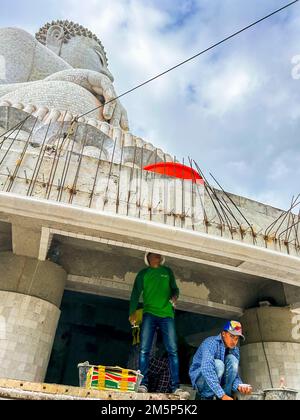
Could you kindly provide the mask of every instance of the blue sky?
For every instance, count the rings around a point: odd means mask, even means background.
[[[190,156],[196,160],[207,174],[210,170],[229,191],[280,207],[288,207],[292,196],[300,191],[300,80],[292,78],[292,58],[300,54],[300,3],[281,14],[265,22],[161,79],[123,99],[123,103],[128,111],[132,132],[163,148],[180,159]],[[91,29],[102,41],[107,51],[111,70],[116,79],[115,86],[120,93],[216,42],[226,36],[288,2],[281,0],[85,0],[55,0],[44,2],[33,0],[1,0],[0,26],[19,26],[33,33],[49,20],[66,18],[75,21]]]

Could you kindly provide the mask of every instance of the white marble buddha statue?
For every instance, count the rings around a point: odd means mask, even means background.
[[[3,74],[0,74],[0,104],[24,104],[29,110],[31,106],[37,108],[45,107],[49,110],[57,110],[63,113],[67,111],[73,115],[81,115],[109,101],[117,96],[113,84],[114,79],[108,68],[106,53],[99,39],[87,29],[77,24],[67,21],[58,21],[47,24],[38,31],[35,38],[24,30],[16,28],[0,28],[0,54]],[[117,100],[89,114],[89,117],[108,122],[112,125],[127,131],[128,125],[127,114],[121,103]]]

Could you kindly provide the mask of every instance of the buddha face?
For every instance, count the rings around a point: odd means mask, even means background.
[[[67,43],[62,43],[59,35],[59,31],[54,31],[50,28],[47,39],[47,47],[49,48],[74,68],[86,69],[102,73],[109,77],[113,83],[114,79],[107,67],[105,58],[102,49],[95,39],[77,35],[69,39]],[[62,32],[63,28],[59,28]]]

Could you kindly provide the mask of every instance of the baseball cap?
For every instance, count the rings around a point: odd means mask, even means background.
[[[242,326],[240,322],[234,321],[228,321],[225,325],[223,329],[223,331],[229,332],[231,334],[235,336],[238,336],[245,340],[245,336],[243,334]]]

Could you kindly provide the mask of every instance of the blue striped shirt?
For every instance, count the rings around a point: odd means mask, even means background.
[[[206,339],[199,348],[194,357],[190,371],[190,377],[194,388],[196,387],[196,383],[200,376],[202,375],[206,382],[213,392],[218,398],[222,398],[225,394],[223,389],[219,381],[216,370],[215,360],[220,360],[225,364],[225,357],[226,349],[221,334],[220,335]],[[243,383],[240,377],[238,375],[233,385],[233,391],[236,392],[239,386]],[[234,355],[240,362],[240,349],[237,347],[232,350],[229,350],[229,354]]]

